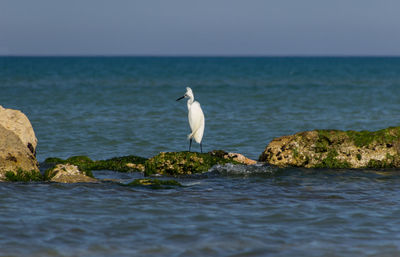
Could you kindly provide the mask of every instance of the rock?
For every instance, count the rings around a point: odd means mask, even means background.
[[[217,164],[233,163],[237,164],[239,163],[231,158],[224,158],[223,151],[214,151],[209,153],[183,152],[163,152],[147,160],[145,164],[145,174],[146,176],[154,174],[165,175],[170,175],[174,176],[181,175],[188,175],[198,173],[206,172],[213,166]]]
[[[209,153],[211,154],[228,160],[232,160],[238,163],[248,165],[253,165],[257,163],[257,161],[250,159],[241,154],[238,153],[226,152],[222,150],[215,150]]]
[[[127,186],[138,186],[149,187],[152,189],[170,189],[176,187],[182,187],[182,184],[174,180],[169,180],[149,179],[135,179],[135,180],[126,185]]]
[[[24,172],[31,174],[31,175],[25,177],[30,177],[35,174],[40,175],[38,164],[35,156],[36,152],[37,139],[36,138],[31,125],[29,121],[24,114],[16,110],[6,109],[0,106],[0,181],[7,180],[6,172],[12,172],[15,174],[8,173],[8,177],[12,176],[14,180],[19,177],[24,177]]]
[[[143,172],[147,175],[157,174],[162,175],[185,175],[209,171],[208,170],[213,166],[217,164],[233,163],[236,164],[255,164],[257,161],[251,160],[240,154],[224,152],[225,151],[215,151],[208,153],[179,152],[171,153],[161,153],[149,159],[131,155],[132,156],[117,157],[105,160],[101,160],[95,161],[86,156],[74,156],[65,160],[58,158],[47,158],[41,166],[53,167],[58,164],[67,164],[76,165],[78,169],[87,173],[87,175],[91,175],[91,170],[110,170],[122,172]]]
[[[365,131],[358,132],[354,131],[322,130],[307,131],[288,136],[279,137],[271,141],[259,158],[259,161],[267,162],[281,167],[292,166],[311,168],[400,168],[400,127],[391,127],[386,129],[373,132]]]
[[[27,116],[20,111],[19,110],[7,109],[0,106],[0,125],[16,134],[24,145],[29,148],[33,155],[36,156],[36,152],[37,140],[32,126]]]
[[[226,159],[231,159],[241,164],[249,165],[253,165],[257,163],[257,161],[250,159],[241,154],[237,153],[233,153],[229,152],[224,155],[225,160]]]
[[[143,164],[127,163],[126,162],[126,166],[131,169],[136,170],[143,172],[145,171],[145,166]]]
[[[46,164],[70,164],[78,166],[79,169],[83,171],[89,172],[92,170],[109,170],[123,172],[132,172],[137,171],[144,172],[144,163],[148,159],[132,155],[131,155],[129,156],[117,157],[105,160],[101,160],[93,161],[89,157],[85,156],[74,156],[69,158],[65,160],[58,158],[47,158],[45,161]]]
[[[46,172],[45,176],[47,180],[54,182],[65,183],[69,183],[90,182],[98,182],[98,180],[89,176],[87,176],[85,172],[79,170],[79,169],[76,165],[66,164],[59,164],[54,167],[54,168],[47,171]]]

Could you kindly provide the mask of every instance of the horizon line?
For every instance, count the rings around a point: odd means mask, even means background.
[[[230,55],[204,54],[175,54],[177,55],[161,54],[157,55],[151,54],[0,54],[0,57],[63,57],[79,58],[80,57],[94,58],[99,57],[114,57],[153,58],[396,58],[400,57],[400,54],[387,55],[373,54],[359,54],[361,55],[353,54],[299,54],[295,54],[281,55],[277,54],[265,55],[261,54],[259,55],[234,54]]]

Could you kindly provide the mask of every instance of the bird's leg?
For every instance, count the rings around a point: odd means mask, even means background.
[[[200,142],[201,154],[202,152],[202,144]]]
[[[189,151],[190,153],[192,141],[192,137],[190,140]]]

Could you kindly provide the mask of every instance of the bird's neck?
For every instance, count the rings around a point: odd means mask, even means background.
[[[188,108],[194,101],[194,97],[190,97],[187,102]]]

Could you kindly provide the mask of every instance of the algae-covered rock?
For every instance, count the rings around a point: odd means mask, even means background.
[[[98,182],[98,180],[92,177],[86,175],[86,172],[79,170],[79,169],[76,165],[66,164],[57,164],[53,169],[49,169],[45,174],[45,179],[53,182],[66,183],[76,183],[87,182],[85,183],[92,182]]]
[[[132,172],[137,171],[144,172],[144,164],[147,159],[140,157],[131,155],[131,156],[118,157],[105,160],[99,160],[95,161],[86,156],[74,156],[69,158],[65,160],[58,158],[47,158],[44,163],[51,164],[70,164],[78,166],[80,170],[84,171],[88,173],[87,175],[90,175],[90,171],[95,170],[109,170],[123,172]]]
[[[145,175],[149,175],[156,174],[177,176],[178,175],[188,175],[198,173],[206,172],[213,166],[217,164],[234,163],[239,163],[231,158],[224,158],[223,151],[215,151],[208,153],[184,152],[163,152],[147,160],[145,164]]]
[[[400,127],[391,127],[386,129],[373,132],[367,131],[362,131],[318,130],[302,132],[293,135],[280,137],[271,141],[259,158],[259,161],[263,161],[275,165],[283,167],[288,166],[296,166],[310,168],[400,168]]]
[[[138,171],[143,172],[144,170],[144,164],[147,159],[145,158],[131,155],[129,156],[117,157],[105,160],[95,161],[94,164],[93,170],[110,170],[122,172],[129,172]]]
[[[126,185],[129,186],[140,186],[149,187],[153,189],[168,189],[176,187],[182,187],[182,184],[174,180],[168,180],[150,179],[137,179]]]

